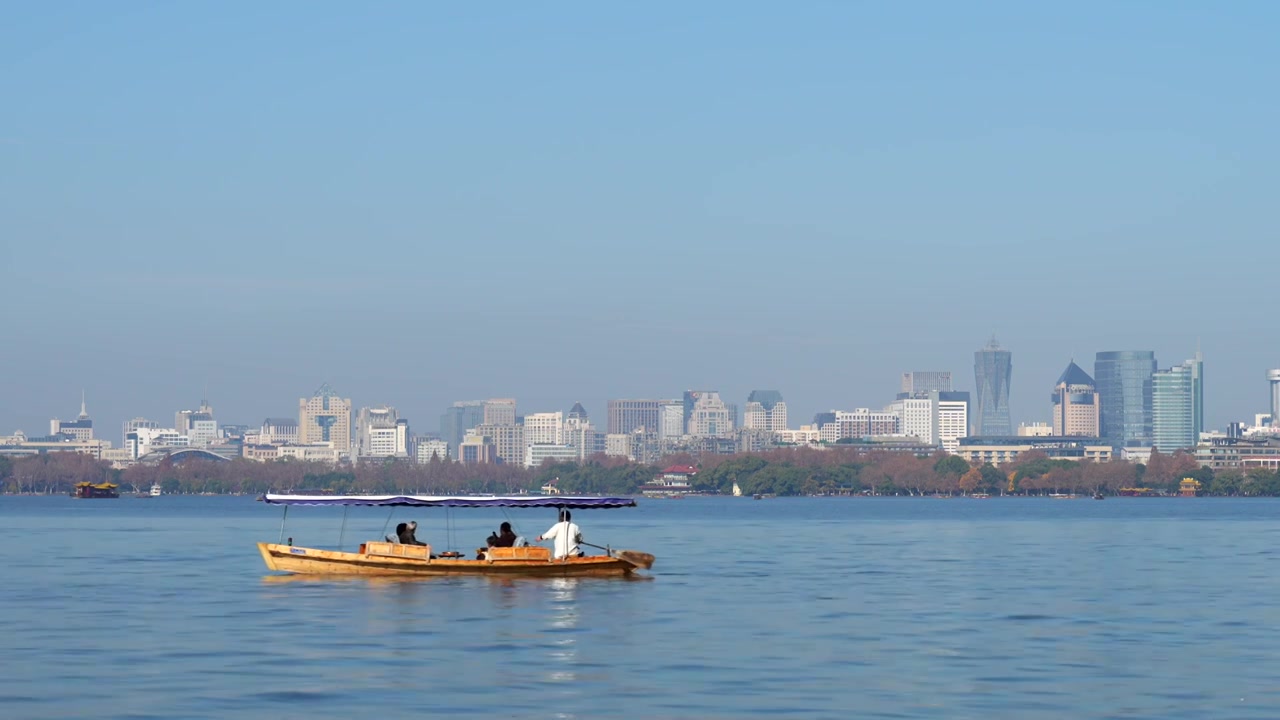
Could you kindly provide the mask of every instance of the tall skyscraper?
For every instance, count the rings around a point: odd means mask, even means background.
[[[720,397],[718,391],[690,391],[684,392],[685,434],[702,437],[728,437],[734,431],[734,414],[731,408],[724,403]]]
[[[1267,376],[1270,385],[1271,393],[1271,426],[1274,427],[1280,426],[1280,369],[1273,369],[1268,371]]]
[[[361,408],[357,416],[357,456],[362,457],[408,457],[409,451],[408,422],[400,417],[393,406],[371,407]]]
[[[515,425],[517,419],[516,400],[511,398],[497,398],[483,401],[483,425]]]
[[[650,432],[657,432],[661,424],[661,407],[671,401],[661,400],[633,399],[621,399],[619,400],[609,400],[607,408],[607,423],[606,428],[608,434],[629,434],[641,427]]]
[[[1096,385],[1093,379],[1072,360],[1056,383],[1052,396],[1053,410],[1053,434],[1059,436],[1075,436],[1098,437],[1100,422],[1100,403]]]
[[[332,442],[334,448],[341,452],[349,453],[351,449],[351,412],[352,404],[350,399],[343,399],[326,383],[320,387],[311,398],[300,398],[298,435],[300,444]]]
[[[1203,427],[1203,360],[1198,352],[1196,357],[1169,369],[1155,371],[1152,380],[1152,391],[1153,447],[1165,453],[1195,447]]]
[[[749,395],[746,406],[743,426],[748,429],[755,429],[772,431],[783,430],[788,428],[787,407],[781,394],[775,390],[753,390]]]
[[[1151,447],[1153,440],[1153,375],[1156,369],[1156,359],[1153,351],[1106,351],[1096,353],[1094,377],[1100,400],[1101,436],[1115,447]]]
[[[910,395],[921,394],[934,391],[943,392],[952,392],[952,375],[950,371],[913,371],[902,374],[901,392]]]
[[[1009,407],[1009,398],[1012,367],[1010,351],[1001,349],[994,335],[987,346],[975,353],[976,409],[972,414],[973,434],[980,436],[1011,436],[1013,431]]]
[[[475,428],[484,423],[483,406],[482,401],[457,401],[442,414],[440,422],[440,435],[448,443],[452,453],[456,454],[463,441],[467,431]]]

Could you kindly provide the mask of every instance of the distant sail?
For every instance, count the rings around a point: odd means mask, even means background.
[[[732,492],[733,496],[737,497],[741,497],[743,494],[741,489],[738,483],[734,482],[732,488]]]

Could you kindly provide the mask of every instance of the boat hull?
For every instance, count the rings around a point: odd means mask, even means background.
[[[456,558],[424,558],[325,550],[270,543],[257,543],[267,569],[289,573],[312,575],[415,576],[425,577],[471,575],[541,577],[627,576],[635,572],[637,566],[618,557],[594,556],[556,560],[517,560],[491,561]]]

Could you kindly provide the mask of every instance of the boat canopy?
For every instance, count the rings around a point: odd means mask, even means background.
[[[285,495],[267,493],[261,499],[268,504],[316,506],[335,505],[362,506],[453,507],[475,508],[484,507],[531,507],[535,508],[604,509],[637,506],[633,498],[552,495],[544,496],[437,496],[397,495]]]

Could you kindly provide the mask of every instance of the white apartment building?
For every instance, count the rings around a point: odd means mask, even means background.
[[[937,403],[935,416],[937,420],[936,430],[938,443],[949,453],[958,452],[960,439],[968,436],[968,408],[969,404],[967,400],[956,400],[940,399]]]
[[[551,445],[563,445],[565,424],[563,412],[530,413],[524,417],[524,438],[526,445],[542,444]]]
[[[685,394],[692,401],[685,428],[686,434],[697,437],[731,437],[734,429],[733,415],[716,391],[690,391]]]
[[[902,434],[917,437],[923,444],[940,446],[949,452],[957,452],[960,438],[968,437],[969,396],[967,392],[946,392],[933,390],[911,394],[902,393],[886,410],[900,419]]]
[[[787,407],[779,392],[770,390],[755,390],[750,393],[744,412],[743,427],[747,429],[755,429],[772,431],[785,430],[788,426]]]
[[[525,468],[536,468],[549,460],[556,462],[567,461],[576,461],[580,460],[578,448],[567,445],[538,443],[527,445],[526,449]]]
[[[820,430],[818,425],[803,425],[798,429],[786,429],[774,431],[775,442],[783,444],[805,445],[817,443],[821,440]]]
[[[661,403],[658,410],[659,414],[659,422],[657,430],[659,439],[677,438],[684,434],[683,403],[678,400]]]
[[[632,446],[632,438],[630,433],[613,433],[606,436],[605,449],[605,455],[613,457],[625,457],[631,460],[634,460],[631,450]]]
[[[901,421],[896,415],[886,412],[873,412],[866,408],[859,408],[852,411],[833,411],[827,415],[834,416],[831,421],[823,423],[819,428],[819,437],[821,442],[834,443],[841,439],[896,435],[901,434]]]
[[[425,464],[431,462],[433,457],[437,457],[441,460],[446,460],[450,459],[449,447],[447,441],[438,439],[419,439],[415,448],[415,459],[418,464]]]
[[[917,437],[923,444],[933,445],[937,443],[937,436],[935,420],[935,401],[928,397],[911,397],[895,400],[886,410],[899,418],[901,434]]]

